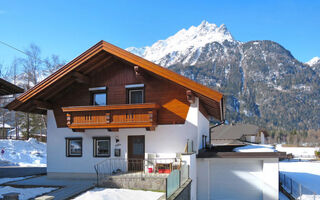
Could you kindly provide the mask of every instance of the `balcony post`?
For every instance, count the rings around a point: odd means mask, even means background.
[[[70,126],[71,124],[71,114],[69,113],[66,114],[67,118],[67,125]]]
[[[149,117],[149,122],[153,122],[153,111],[148,111]]]
[[[107,112],[106,115],[106,123],[110,123],[111,121],[111,119],[110,112]]]

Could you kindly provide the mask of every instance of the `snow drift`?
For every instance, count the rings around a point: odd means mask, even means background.
[[[26,141],[18,140],[0,140],[0,166],[38,166],[45,167],[47,162],[46,144],[41,142],[39,142],[35,139],[31,138],[30,139]]]

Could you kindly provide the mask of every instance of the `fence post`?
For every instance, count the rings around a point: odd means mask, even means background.
[[[179,170],[178,169],[179,173],[179,189],[181,186],[181,171]]]
[[[300,199],[299,197],[300,200],[302,199],[302,186],[303,185],[299,184],[299,195]]]
[[[168,184],[168,178],[166,178],[166,200],[168,197],[168,192],[167,194]]]
[[[292,179],[290,177],[290,193],[291,195],[293,191],[292,188]]]

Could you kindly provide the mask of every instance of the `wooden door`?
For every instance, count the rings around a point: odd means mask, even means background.
[[[145,150],[145,136],[128,136],[128,170],[131,171],[143,171],[143,167]]]

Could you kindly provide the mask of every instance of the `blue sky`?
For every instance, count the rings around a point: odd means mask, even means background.
[[[188,28],[192,25],[199,25],[203,19],[218,25],[225,24],[235,39],[242,41],[259,40],[272,40],[279,43],[292,52],[297,59],[304,62],[315,56],[320,56],[320,1],[313,0],[305,1],[284,0],[274,1],[269,0],[263,1],[243,0],[203,1],[199,0],[195,1],[180,0],[174,1],[170,0],[152,1],[107,1],[57,0],[53,1],[33,0],[28,1],[0,0],[0,40],[8,43],[22,50],[26,49],[33,42],[41,48],[43,57],[53,54],[59,55],[64,61],[69,61],[99,41],[104,40],[123,48],[133,46],[140,47],[152,44],[158,40],[167,38],[183,28]],[[0,64],[9,65],[14,57],[20,57],[24,55],[0,44]]]

